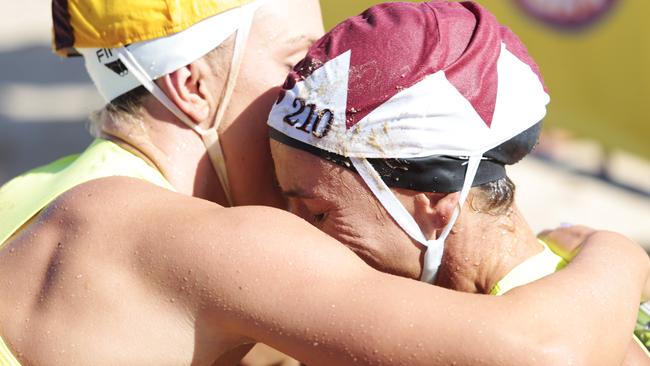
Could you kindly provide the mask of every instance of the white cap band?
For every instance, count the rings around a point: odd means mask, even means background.
[[[218,131],[232,96],[242,62],[255,11],[268,0],[258,0],[207,19],[179,33],[170,36],[139,43],[124,47],[109,49],[84,49],[78,50],[84,55],[87,69],[96,86],[107,102],[141,85],[145,87],[157,100],[177,117],[180,121],[199,135],[203,141],[229,205],[233,205],[226,165],[226,158],[220,142]],[[220,45],[235,32],[237,33],[229,70],[213,124],[205,129],[200,127],[173,102],[155,82],[156,79],[175,71],[195,61]]]
[[[250,13],[250,7],[259,7],[263,1],[259,0],[244,6],[232,9],[204,20],[178,33],[169,36],[132,44],[125,47],[150,78],[154,80],[177,70],[199,59],[220,45],[236,32],[245,21],[246,16]],[[88,48],[76,49],[84,58],[87,71],[103,98],[108,102],[141,85],[139,81],[129,71],[119,59],[116,49]]]
[[[439,268],[444,254],[445,242],[460,215],[462,207],[467,199],[482,158],[481,154],[468,158],[467,168],[463,187],[461,191],[458,204],[446,226],[436,238],[431,240],[426,237],[413,217],[406,209],[382,179],[367,159],[361,158],[350,158],[355,168],[373,194],[400,227],[412,238],[427,248],[425,255],[423,270],[421,280],[428,283],[434,283]]]

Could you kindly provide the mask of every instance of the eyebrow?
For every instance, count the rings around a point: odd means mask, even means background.
[[[294,198],[308,198],[306,199],[314,198],[314,196],[299,188],[292,188],[294,189],[284,190],[283,189],[282,193],[285,197]]]
[[[318,41],[318,38],[316,38],[309,36],[305,35],[301,35],[292,38],[285,41],[285,43],[290,45],[294,45],[299,44],[297,45],[306,44],[310,46],[314,44],[314,43]]]

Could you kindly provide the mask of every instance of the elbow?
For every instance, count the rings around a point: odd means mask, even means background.
[[[594,366],[600,363],[598,362],[594,363],[595,360],[592,360],[587,353],[569,349],[568,347],[549,347],[544,350],[542,357],[543,361],[541,364],[546,365],[561,365],[584,366]]]
[[[547,366],[558,365],[586,366],[609,365],[605,360],[594,360],[594,353],[584,347],[573,347],[576,345],[562,344],[555,342],[537,342],[529,345],[531,351],[528,356],[531,361],[530,364]]]

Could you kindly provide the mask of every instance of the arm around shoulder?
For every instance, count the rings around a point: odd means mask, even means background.
[[[650,265],[647,255],[641,247],[619,234],[601,231],[593,233],[587,237],[578,254],[567,268],[553,275],[529,285],[514,290],[503,297],[511,299],[515,309],[507,321],[513,335],[521,331],[521,327],[529,327],[532,341],[545,346],[548,357],[557,357],[556,364],[570,362],[575,365],[620,365],[626,354],[637,314],[643,288],[646,287]]]
[[[634,321],[633,305],[640,297],[641,277],[648,275],[648,260],[635,259],[639,253],[632,244],[614,247],[609,243],[610,237],[594,237],[567,269],[500,298],[459,293],[375,271],[342,245],[290,214],[266,208],[246,208],[224,209],[198,205],[191,209],[177,206],[169,225],[175,225],[175,238],[168,249],[176,256],[172,267],[182,276],[191,275],[190,282],[200,284],[188,302],[192,312],[219,328],[272,346],[311,365],[349,365],[392,364],[425,365],[455,363],[459,365],[491,364],[508,365],[562,364],[572,360],[574,365],[611,365],[623,359]],[[612,256],[633,261],[620,268],[606,265]]]

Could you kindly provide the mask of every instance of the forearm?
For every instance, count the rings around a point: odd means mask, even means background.
[[[379,273],[364,266],[335,244],[324,243],[311,247],[319,238],[298,244],[292,251],[291,273],[300,275],[278,278],[268,277],[264,292],[276,294],[275,298],[258,298],[254,312],[260,313],[278,306],[278,300],[283,302],[281,310],[246,320],[246,335],[271,345],[311,365],[349,365],[392,364],[426,365],[439,364],[476,365],[553,365],[571,362],[575,365],[615,365],[621,363],[625,355],[635,319],[643,281],[648,272],[648,258],[637,246],[616,235],[604,233],[593,237],[569,267],[547,278],[516,290],[501,298],[457,293],[425,284]],[[626,265],[611,267],[612,261]]]
[[[210,221],[220,212],[211,212],[205,217],[192,216],[192,229],[185,233],[176,230],[176,242],[165,244],[165,238],[156,241],[156,254],[162,258],[174,258],[172,269],[160,271],[168,281],[170,272],[179,274],[173,283],[200,283],[200,291],[187,291],[189,304],[195,317],[224,331],[265,343],[311,365],[429,365],[454,363],[458,365],[553,365],[575,353],[575,365],[580,365],[599,349],[608,353],[588,365],[613,365],[622,361],[628,343],[620,344],[619,338],[629,341],[642,287],[640,278],[647,276],[648,260],[638,259],[640,250],[628,243],[613,248],[606,236],[590,243],[568,268],[545,279],[515,290],[501,298],[453,292],[426,284],[381,273],[370,268],[346,248],[302,222],[272,210],[228,210],[229,235],[222,226],[213,226]],[[178,228],[178,215],[174,215],[169,225]],[[626,265],[608,268],[611,260]]]
[[[650,365],[650,358],[645,350],[644,346],[634,339],[629,346],[628,351],[622,366],[645,366]]]
[[[647,277],[648,265],[648,257],[638,246],[620,235],[604,232],[590,236],[580,253],[565,270],[531,285],[514,290],[505,297],[511,297],[519,307],[509,319],[513,332],[526,326],[534,330],[538,342],[545,342],[551,349],[566,350],[569,357],[575,358],[574,364],[603,365],[612,365],[621,364],[627,350],[637,314],[641,291]]]

